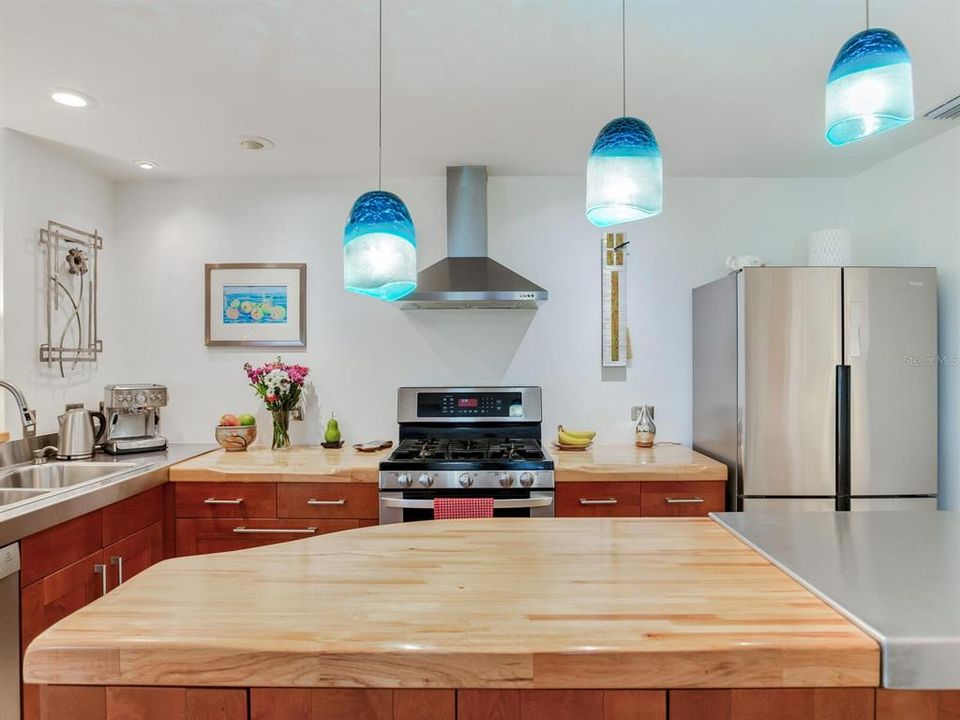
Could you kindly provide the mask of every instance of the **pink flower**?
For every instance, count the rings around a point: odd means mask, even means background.
[[[270,394],[266,395],[265,399],[268,403],[272,403],[277,401],[277,396],[273,394]]]

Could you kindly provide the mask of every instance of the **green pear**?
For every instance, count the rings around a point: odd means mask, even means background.
[[[327,424],[324,434],[324,440],[328,443],[338,443],[341,439],[341,433],[336,418],[330,418]]]

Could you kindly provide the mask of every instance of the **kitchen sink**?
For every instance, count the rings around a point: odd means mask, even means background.
[[[36,498],[50,491],[43,489],[13,489],[0,487],[0,507],[30,499]]]
[[[139,465],[137,463],[109,462],[61,462],[57,461],[36,465],[26,465],[0,472],[0,492],[31,491],[61,489],[125,472]],[[18,500],[0,500],[0,506],[26,498],[18,498]]]

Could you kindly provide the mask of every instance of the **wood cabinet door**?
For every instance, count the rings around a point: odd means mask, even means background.
[[[24,538],[20,543],[21,561],[21,587],[25,587],[102,549],[102,514],[99,510],[73,519]]]
[[[134,533],[104,548],[103,554],[108,574],[108,589],[112,589],[163,559],[163,522],[159,521]]]
[[[177,518],[207,518],[244,517],[270,518],[277,516],[276,491],[276,483],[235,483],[225,482],[205,483],[179,482],[175,484],[175,513]]]
[[[95,566],[104,564],[103,552],[99,549],[80,560],[21,589],[21,640],[23,650],[41,632],[59,620],[103,595],[103,577],[95,571]]]
[[[213,553],[249,548],[312,537],[326,533],[355,528],[374,522],[354,519],[320,519],[218,518],[198,519],[178,519],[176,523],[177,556]]]
[[[556,517],[638,517],[641,513],[641,483],[631,482],[562,482],[556,484]]]
[[[721,481],[694,481],[690,482],[642,482],[641,495],[641,515],[651,517],[692,517],[705,516],[710,512],[722,512],[725,508],[725,483]]]
[[[874,720],[874,688],[820,688],[814,689],[746,689],[724,690],[670,690],[669,695],[669,720],[761,720],[765,718],[776,718],[780,720]]]
[[[282,518],[360,518],[377,519],[379,514],[378,491],[376,484],[318,483],[282,483],[277,485],[277,515]]]
[[[103,508],[102,513],[103,530],[102,535],[102,545],[108,546],[140,530],[163,520],[163,501],[164,494],[162,485],[138,494]]]
[[[929,691],[887,690],[882,688],[877,690],[876,705],[876,720],[960,720],[960,690]]]

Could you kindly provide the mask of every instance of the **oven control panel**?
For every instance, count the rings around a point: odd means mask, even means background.
[[[539,387],[531,386],[503,387],[488,386],[484,387],[400,387],[398,393],[398,422],[402,424],[429,423],[465,424],[474,423],[538,423],[542,421],[541,391]]]
[[[451,417],[475,417],[496,418],[523,417],[523,406],[521,392],[462,392],[441,393],[423,392],[417,396],[417,415],[422,418]]]

